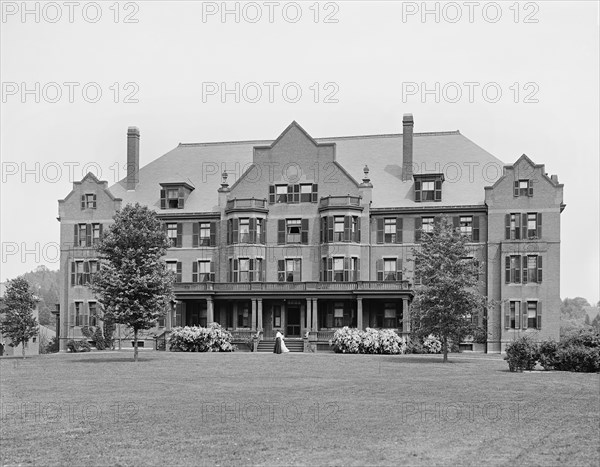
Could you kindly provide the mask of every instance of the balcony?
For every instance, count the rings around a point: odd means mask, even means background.
[[[330,196],[321,198],[319,204],[320,209],[326,208],[345,207],[360,207],[361,197],[359,196],[344,195],[346,196]]]
[[[254,211],[267,212],[267,199],[247,198],[235,198],[227,201],[225,212],[241,211]]]
[[[256,291],[267,292],[303,292],[307,291],[311,292],[318,291],[385,291],[410,290],[411,284],[407,281],[390,282],[370,281],[344,282],[324,282],[311,281],[307,282],[242,282],[234,283],[230,282],[220,283],[207,282],[193,283],[188,282],[175,284],[175,293],[212,291],[221,292],[252,292]]]

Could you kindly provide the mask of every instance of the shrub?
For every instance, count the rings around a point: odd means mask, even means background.
[[[93,335],[92,339],[97,350],[104,350],[106,347],[106,340],[105,340],[101,329],[100,326],[97,326]]]
[[[559,348],[556,353],[555,369],[564,371],[585,372],[596,372],[600,371],[600,348],[596,347],[589,347],[581,345],[566,345]]]
[[[47,345],[45,349],[45,353],[55,353],[59,352],[59,342],[57,338],[53,337]]]
[[[333,338],[329,342],[335,353],[388,354],[402,354],[407,352],[407,342],[392,330],[380,330],[368,328],[364,331],[346,326],[335,331]]]
[[[416,354],[423,354],[427,353],[427,349],[425,349],[422,343],[419,339],[414,338],[413,337],[408,344],[407,351],[407,353]]]
[[[442,344],[440,340],[436,337],[431,334],[423,340],[423,348],[426,354],[427,353],[437,354],[441,353],[442,348]]]
[[[76,341],[72,339],[67,342],[67,349],[72,352],[88,352],[92,349],[91,348],[90,344],[85,340],[80,340]]]
[[[174,328],[169,338],[170,351],[205,352],[231,352],[237,349],[232,343],[232,337],[231,333],[225,330],[217,323],[212,323],[207,327],[182,327]]]
[[[550,370],[554,369],[556,362],[556,353],[558,349],[559,345],[555,340],[549,339],[551,340],[546,340],[540,343],[538,348],[539,354],[539,362],[545,370]]]
[[[530,337],[524,336],[513,341],[506,346],[506,355],[505,360],[507,360],[509,365],[509,370],[512,372],[516,371],[531,370],[534,368],[539,357],[538,347],[536,343],[532,341]]]

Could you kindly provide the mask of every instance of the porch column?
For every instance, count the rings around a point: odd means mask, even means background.
[[[207,297],[206,302],[207,300],[207,325],[213,322],[214,322],[214,305],[213,298],[211,297]]]
[[[317,331],[318,329],[318,310],[317,299],[315,298],[313,299],[312,300],[312,331]]]
[[[166,331],[171,331],[172,327],[172,318],[174,314],[175,310],[175,306],[173,302],[172,301],[169,305],[169,310],[168,308],[165,318]]]
[[[306,300],[306,325],[308,331],[312,330],[312,300],[308,298]]]
[[[257,299],[257,319],[258,317],[257,326],[258,330],[262,330],[263,328],[263,309],[262,307],[263,303],[262,299]]]
[[[257,304],[257,300],[256,299],[252,299],[252,306],[251,325],[251,330],[254,331],[256,330],[256,326]]]
[[[363,328],[363,308],[362,297],[357,297],[357,328],[360,330],[364,329]]]
[[[403,316],[403,332],[405,333],[409,333],[410,331],[410,320],[409,307],[409,303],[407,298],[403,298],[402,300]]]

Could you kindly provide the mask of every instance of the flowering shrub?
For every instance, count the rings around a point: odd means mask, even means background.
[[[364,331],[347,327],[337,329],[329,344],[336,353],[341,353],[384,354],[406,354],[407,346],[405,339],[400,337],[397,333],[392,330],[380,330],[368,328]]]
[[[427,353],[437,354],[441,353],[442,348],[442,344],[440,340],[436,337],[431,334],[423,340],[423,347]]]
[[[230,332],[223,330],[219,324],[215,323],[211,323],[208,327],[178,327],[173,329],[169,339],[170,351],[199,352],[231,352],[236,350],[236,346],[232,344],[232,336]]]

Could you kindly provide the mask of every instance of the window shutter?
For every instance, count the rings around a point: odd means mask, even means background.
[[[376,262],[376,266],[377,280],[379,281],[383,281],[384,277],[384,273],[383,269],[384,267],[384,263],[383,259],[377,259]]]
[[[233,237],[232,232],[233,228],[232,225],[233,221],[232,219],[228,219],[227,224],[227,244],[231,244],[233,243],[232,239]]]
[[[348,243],[351,239],[351,216],[344,216],[344,241]]]
[[[398,281],[402,281],[402,277],[403,273],[402,268],[402,258],[398,258],[396,261],[397,270],[396,273],[396,280]]]
[[[76,268],[76,264],[73,260],[71,263],[71,285],[74,286],[75,284]]]
[[[349,257],[344,257],[344,271],[343,278],[344,276],[344,281],[347,282],[350,280],[350,262],[351,262]]]
[[[183,187],[179,187],[178,190],[178,203],[177,208],[179,209],[183,209],[184,207],[184,189]]]
[[[89,326],[89,311],[88,304],[85,302],[81,302],[81,313],[80,318],[81,316],[81,321],[80,325],[83,326]]]
[[[91,246],[92,242],[91,241],[91,224],[86,224],[86,230],[85,228],[86,234],[86,243],[85,243],[87,247]]]
[[[238,282],[238,259],[233,259],[233,282]]]
[[[199,282],[198,269],[198,263],[197,261],[193,261],[192,266],[192,282]]]
[[[103,233],[103,225],[101,222],[99,225],[99,238],[102,239]]]
[[[199,223],[197,222],[193,222],[193,237],[192,247],[196,248],[197,247],[199,246]]]
[[[537,216],[537,230],[536,235],[538,239],[541,239],[542,237],[542,213],[538,213]]]
[[[396,243],[403,243],[403,218],[401,217],[397,217],[396,220]]]
[[[516,180],[514,182],[514,187],[513,196],[515,196],[515,197],[519,196],[519,182],[520,181]]]
[[[326,281],[331,282],[333,281],[333,258],[331,257],[327,257],[327,276]]]
[[[93,204],[93,208],[96,209],[97,194],[93,194],[92,197]]]
[[[538,256],[537,257],[537,282],[540,283],[542,282],[542,256],[540,255]]]
[[[356,281],[360,281],[360,258],[357,258],[356,260],[356,264],[355,279]]]
[[[308,236],[309,224],[309,220],[305,218],[304,217],[301,221],[301,243],[304,244],[308,244]]]
[[[510,303],[508,300],[505,304],[505,321],[504,325],[505,329],[509,329],[510,327]]]
[[[278,238],[277,243],[280,244],[285,244],[285,231],[286,223],[285,219],[279,219],[278,222]]]
[[[261,234],[260,243],[265,244],[266,244],[266,240],[267,224],[267,220],[265,217],[262,221],[262,229]]]
[[[69,326],[71,327],[75,325],[75,305],[73,302],[69,304]]]
[[[528,282],[528,269],[527,271],[528,263],[528,258],[526,255],[522,256],[522,279],[524,285]],[[535,282],[534,278],[531,278],[532,282]]]
[[[160,203],[161,209],[165,209],[166,207],[166,191],[165,189],[161,189],[160,192]]]
[[[510,214],[506,214],[505,217],[505,240],[510,240],[511,238],[511,216]]]
[[[288,186],[287,184],[287,203],[293,203],[293,185],[289,184]]]
[[[521,224],[521,216],[518,212],[514,214],[515,218],[515,239],[518,240],[521,238],[521,234],[520,236],[521,230],[520,226]]]
[[[293,191],[294,193],[293,197],[294,203],[299,203],[300,201],[300,185],[298,184],[294,184],[293,187]]]
[[[327,241],[329,242],[333,242],[334,224],[334,220],[333,216],[327,216]]]
[[[506,256],[505,259],[505,283],[510,283],[511,276],[510,265],[510,256]]]
[[[269,202],[270,204],[274,204],[275,202],[275,186],[273,185],[269,185]]]
[[[257,243],[256,232],[256,218],[252,217],[249,220],[249,225],[250,243]]]
[[[453,227],[455,231],[459,231],[458,230],[460,226],[460,217],[457,216],[453,216],[452,219],[453,223]]]
[[[377,225],[376,223],[377,231],[377,243],[383,243],[384,241],[384,218],[378,218],[376,219]]]
[[[182,246],[182,236],[183,224],[181,223],[177,223],[177,230],[176,247],[181,248]]]
[[[354,241],[357,243],[360,243],[361,241],[361,219],[360,217],[356,217],[357,221],[356,236]]]
[[[421,239],[422,219],[418,217],[416,218],[415,219],[415,230],[414,234],[415,238],[415,242],[419,242]]]
[[[278,281],[285,281],[285,261],[283,260],[279,260],[277,261],[278,269]]]
[[[235,244],[239,243],[239,221],[237,218],[233,218],[235,219],[232,219],[232,243]]]
[[[527,231],[528,224],[527,219],[527,213],[522,213],[521,216],[522,217],[521,228],[522,233],[521,234],[521,239],[525,240],[528,238]]]
[[[254,281],[254,276],[255,260],[252,258],[250,258],[249,261],[249,280],[250,282]]]
[[[533,196],[533,180],[528,180],[528,196],[531,197]]]
[[[414,182],[415,196],[415,202],[420,202],[421,200],[421,181],[417,180]]]
[[[517,255],[516,257],[514,273],[514,282],[517,283],[521,283],[520,267],[519,266],[521,263],[520,255]]]
[[[437,201],[441,201],[442,199],[442,181],[440,180],[436,180],[435,183],[435,195],[434,200]]]
[[[541,329],[542,327],[542,302],[538,300],[537,305],[536,315],[537,321],[537,329]]]
[[[472,236],[472,241],[475,242],[479,242],[480,236],[479,234],[480,230],[480,216],[475,215],[474,217],[473,215]]]
[[[182,262],[177,262],[176,269],[176,282],[182,282]]]
[[[521,325],[522,329],[526,330],[528,327],[528,310],[527,303],[528,302],[525,301],[521,302],[521,313],[522,321]]]
[[[85,195],[81,195],[81,210],[84,210],[85,208]]]
[[[326,230],[326,217],[322,217],[320,221],[320,243],[326,243],[326,237],[327,239]]]
[[[312,187],[312,202],[315,203],[318,201],[318,184],[313,184]]]
[[[79,226],[78,224],[74,224],[74,247],[80,246],[79,245]]]
[[[214,282],[215,280],[215,264],[211,259],[209,268],[210,272],[210,275],[209,280]]]

